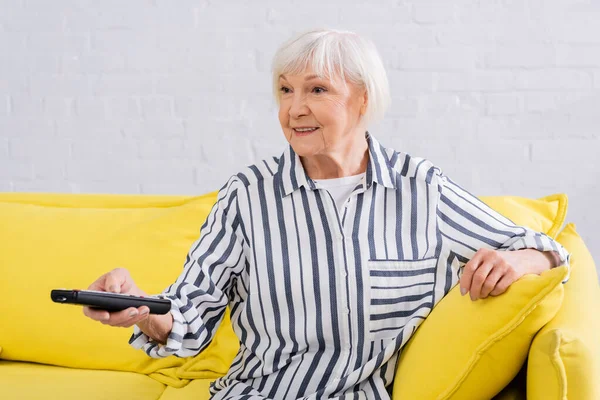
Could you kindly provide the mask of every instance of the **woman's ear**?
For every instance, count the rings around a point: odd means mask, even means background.
[[[361,97],[361,102],[360,115],[363,116],[365,115],[367,109],[368,101],[368,94],[366,89],[365,88]]]

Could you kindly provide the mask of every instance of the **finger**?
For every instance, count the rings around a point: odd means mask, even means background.
[[[471,300],[476,300],[480,298],[481,290],[486,279],[489,274],[494,267],[494,265],[490,260],[485,260],[479,267],[476,271],[473,277],[470,290],[470,294]]]
[[[110,317],[110,313],[108,311],[95,309],[92,308],[84,305],[83,310],[84,315],[96,321],[104,322],[108,321]]]
[[[499,281],[491,292],[490,295],[495,296],[497,296],[504,293],[508,288],[514,281],[515,279],[510,275],[512,274],[505,274]]]
[[[484,299],[488,297],[502,277],[504,273],[500,268],[497,267],[492,269],[492,270],[488,275],[485,281],[482,286],[480,294],[480,298]]]
[[[479,250],[466,264],[463,269],[463,274],[460,280],[460,289],[463,296],[470,291],[471,287],[472,279],[475,272],[479,266],[482,256]]]
[[[110,325],[115,326],[130,326],[134,324],[131,321],[138,318],[143,319],[149,314],[149,308],[146,306],[142,306],[138,308],[132,307],[125,310],[111,314],[113,314],[111,317]]]
[[[129,279],[129,273],[126,269],[122,268],[116,268],[108,273],[106,277],[105,284],[105,290],[107,291],[116,293],[127,292],[129,288],[127,284]]]
[[[149,311],[148,307],[142,306],[137,309],[137,314],[128,318],[128,319],[118,324],[113,325],[115,326],[122,327],[130,327],[136,324],[141,321],[146,320],[149,316]]]
[[[144,319],[148,318],[149,312],[148,307],[143,306],[131,311],[127,314],[127,318],[114,324],[113,326],[124,327],[129,327]]]
[[[137,308],[133,307],[128,308],[121,311],[111,312],[109,321],[107,321],[107,324],[113,326],[118,326],[123,323],[127,321],[131,318],[139,315]]]

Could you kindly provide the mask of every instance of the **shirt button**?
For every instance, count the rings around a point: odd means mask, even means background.
[[[344,238],[345,237],[341,234],[338,234],[337,236],[339,240],[343,240]]]
[[[341,274],[341,276],[345,278],[347,275],[348,274],[344,271],[342,271]]]

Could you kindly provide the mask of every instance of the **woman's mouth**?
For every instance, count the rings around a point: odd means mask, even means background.
[[[297,128],[292,128],[294,132],[297,136],[306,136],[311,134],[315,132],[318,128],[319,127],[299,127]]]

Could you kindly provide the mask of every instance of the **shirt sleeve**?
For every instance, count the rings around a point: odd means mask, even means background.
[[[443,257],[448,257],[448,266],[452,266],[458,270],[452,272],[454,285],[459,279],[462,268],[474,255],[479,249],[484,248],[502,251],[512,251],[530,248],[542,251],[555,251],[560,257],[561,265],[570,266],[570,255],[563,246],[545,234],[516,224],[491,208],[438,170],[437,176],[438,180],[439,200],[437,210],[438,233],[442,248],[441,253]],[[567,275],[563,283],[569,279]]]
[[[134,331],[129,342],[136,349],[142,349],[151,357],[158,358],[174,355],[180,357],[187,357],[197,355],[210,343],[224,315],[228,300],[227,294],[235,277],[239,275],[245,264],[242,236],[240,232],[240,218],[237,211],[238,189],[244,187],[234,175],[219,191],[216,202],[202,227],[199,239],[194,242],[186,258],[183,271],[175,282],[157,297],[170,299],[171,303],[171,313],[173,317],[173,326],[165,345],[158,343],[147,336],[135,324]]]

